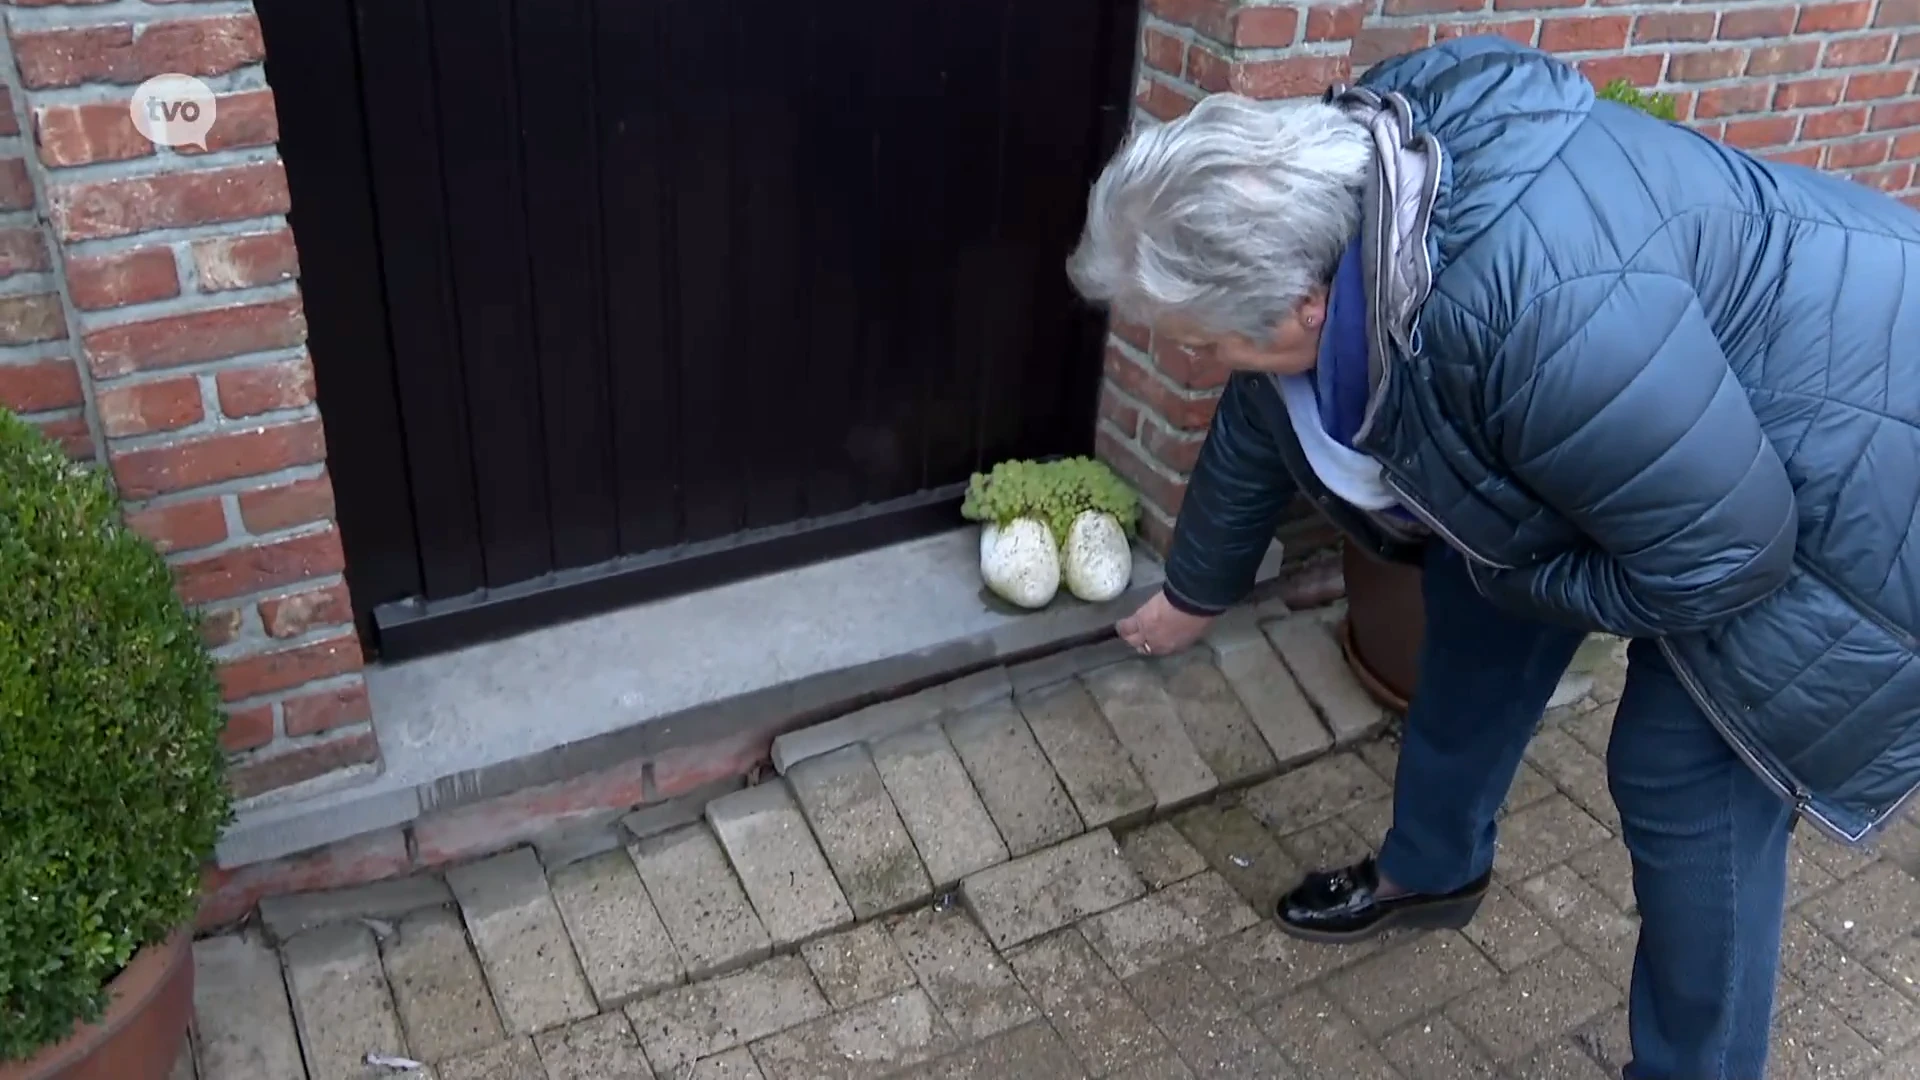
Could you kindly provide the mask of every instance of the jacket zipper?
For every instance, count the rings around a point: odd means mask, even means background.
[[[1920,652],[1920,643],[1912,632],[1896,624],[1887,616],[1865,601],[1859,594],[1824,571],[1803,560],[1796,560],[1796,564],[1807,574],[1824,585],[1842,598],[1864,618],[1895,639],[1910,652]]]

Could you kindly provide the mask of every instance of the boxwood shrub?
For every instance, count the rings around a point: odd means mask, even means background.
[[[121,524],[116,500],[98,470],[73,464],[34,429],[0,409],[0,1061],[25,1057],[69,1034],[77,1021],[97,1019],[106,1001],[106,986],[140,948],[162,941],[194,913],[200,870],[230,812],[219,737],[223,722],[215,673],[192,616],[176,597],[168,568],[153,547]]]

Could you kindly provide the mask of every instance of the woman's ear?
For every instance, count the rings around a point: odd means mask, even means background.
[[[1304,297],[1296,308],[1295,317],[1305,329],[1316,331],[1325,324],[1327,311],[1328,289],[1323,286],[1317,286]]]

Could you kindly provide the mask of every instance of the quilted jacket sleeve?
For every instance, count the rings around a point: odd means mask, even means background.
[[[1796,498],[1781,459],[1765,435],[1690,285],[1668,275],[1628,273],[1580,278],[1557,286],[1532,305],[1504,340],[1492,371],[1490,427],[1511,475],[1582,532],[1590,543],[1522,569],[1481,574],[1488,595],[1553,621],[1635,637],[1655,637],[1708,628],[1774,592],[1788,577],[1796,546]]]
[[[1219,402],[1183,500],[1166,566],[1165,594],[1174,606],[1191,614],[1218,614],[1247,596],[1283,511],[1297,490],[1271,432],[1266,429],[1251,398],[1256,376],[1237,373],[1230,379]]]

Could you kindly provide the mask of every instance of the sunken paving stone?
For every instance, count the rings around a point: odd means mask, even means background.
[[[195,970],[193,1031],[199,1075],[203,1080],[307,1080],[279,957],[262,941],[247,935],[233,934],[199,940],[192,945]]]
[[[1189,961],[1172,963],[1141,973],[1126,981],[1128,992],[1174,1047],[1179,1057],[1198,1075],[1213,1080],[1291,1080],[1297,1074],[1251,1019],[1238,1010],[1241,1002],[1202,966]]]
[[[626,1017],[617,1010],[534,1036],[534,1044],[550,1080],[656,1080]]]
[[[788,784],[777,780],[719,798],[707,806],[708,820],[775,949],[785,948],[853,922],[854,914]]]
[[[627,1005],[626,1014],[656,1073],[675,1077],[691,1063],[828,1014],[829,1007],[799,956],[779,956],[734,974],[678,988]]]
[[[1245,710],[1250,722],[1260,734],[1280,767],[1290,766],[1321,755],[1333,746],[1333,736],[1249,613],[1229,613],[1217,620],[1207,634],[1215,667]]]
[[[955,1041],[926,992],[917,988],[876,1000],[842,1013],[825,1017],[758,1042],[752,1049],[766,1080],[863,1080],[887,1075],[933,1059],[958,1048]]]
[[[1068,682],[1020,697],[1017,702],[1034,736],[1063,783],[1081,817],[1089,828],[1123,824],[1146,816],[1157,804],[1154,796],[1087,690],[1077,682]]]
[[[1208,804],[1188,809],[1175,818],[1176,828],[1188,839],[1212,868],[1225,878],[1244,899],[1263,916],[1273,912],[1279,897],[1297,884],[1301,869],[1281,847],[1274,836],[1242,806],[1227,804]]]
[[[1007,956],[1021,981],[1078,1058],[1095,1076],[1107,1076],[1132,1066],[1167,1054],[1171,1047],[1078,930],[1071,928],[1030,943]]]
[[[1463,937],[1453,930],[1418,935],[1393,943],[1374,956],[1335,975],[1325,986],[1332,997],[1370,1033],[1377,1036],[1410,1022],[1498,979],[1498,971]]]
[[[1557,794],[1507,817],[1500,828],[1500,844],[1495,866],[1506,877],[1517,879],[1529,877],[1594,846],[1615,841],[1612,833],[1563,794]]]
[[[947,890],[968,875],[1008,860],[1011,855],[943,729],[937,725],[928,725],[884,739],[871,747],[873,761],[936,890]]]
[[[1894,1050],[1920,1037],[1920,1003],[1900,992],[1801,918],[1789,915],[1785,929],[1783,947],[1783,966],[1842,1016],[1853,1029],[1882,1051]]]
[[[1511,972],[1545,955],[1561,945],[1562,938],[1543,917],[1522,901],[1503,884],[1496,883],[1489,890],[1472,922],[1462,930],[1462,934],[1504,971]]]
[[[1272,774],[1278,768],[1274,755],[1233,689],[1214,662],[1200,651],[1159,662],[1166,690],[1195,749],[1222,785],[1237,786]]]
[[[318,927],[295,936],[282,949],[296,1025],[308,1074],[314,1080],[356,1080],[370,1073],[364,1060],[368,1053],[404,1057],[409,1054],[391,998],[373,932],[355,922]]]
[[[1007,964],[996,953],[978,926],[962,910],[925,908],[892,921],[891,934],[902,955],[954,1034],[963,1041],[979,1039],[1037,1019],[1039,1013]]]
[[[529,847],[449,870],[447,875],[509,1035],[529,1034],[592,1015],[597,1011],[538,861]]]
[[[910,987],[914,984],[914,974],[885,926],[878,923],[869,923],[807,943],[801,949],[801,954],[832,1008],[843,1010]]]
[[[616,1007],[631,999],[680,983],[684,968],[626,850],[619,849],[563,868],[551,876],[552,893],[596,1001],[602,1010]]]
[[[1142,883],[1126,863],[1108,830],[1100,829],[1073,840],[973,875],[962,884],[961,895],[995,946],[1003,950],[1138,898],[1146,892]]]
[[[1385,725],[1386,712],[1368,696],[1347,665],[1333,627],[1318,618],[1295,616],[1267,624],[1264,628],[1276,651],[1333,733],[1335,744],[1345,746],[1377,733]]]
[[[1133,660],[1088,673],[1082,681],[1154,796],[1157,809],[1163,812],[1203,797],[1218,788],[1221,782],[1196,748],[1158,672],[1144,660]]]
[[[1058,1034],[1044,1022],[1029,1024],[987,1039],[969,1048],[915,1069],[904,1075],[915,1080],[1073,1080],[1088,1075]]]
[[[530,1039],[518,1038],[511,1041],[443,1062],[437,1067],[438,1080],[547,1080],[547,1074]]]
[[[1358,805],[1390,794],[1389,785],[1353,753],[1342,753],[1326,757],[1248,789],[1241,796],[1242,804],[1268,827],[1278,833],[1289,834],[1336,817]]]
[[[1111,969],[1123,979],[1177,958],[1260,922],[1262,918],[1240,898],[1221,875],[1209,871],[1082,922],[1082,933]]]
[[[428,1061],[439,1061],[484,1049],[502,1041],[506,1036],[458,914],[449,908],[437,907],[411,913],[400,921],[394,934],[381,942],[381,951],[395,1004],[412,1054]]]
[[[770,948],[769,936],[748,901],[717,840],[706,827],[695,825],[637,841],[628,851],[691,980],[728,971],[766,956]]]
[[[679,1076],[685,1076],[689,1080],[766,1080],[748,1048],[742,1047],[703,1059],[687,1070],[677,1075],[673,1080],[679,1080]]]
[[[1523,1057],[1553,1038],[1564,1036],[1621,1002],[1621,994],[1573,949],[1560,949],[1451,1004],[1446,1011],[1451,1020],[1490,1052],[1497,1061],[1508,1061]]]
[[[1012,857],[1019,857],[1074,837],[1084,829],[1080,817],[1021,714],[1009,702],[987,707],[945,721],[944,729]]]
[[[1301,1080],[1402,1080],[1354,1022],[1321,990],[1309,987],[1252,1014],[1270,1040],[1294,1066]]]
[[[284,941],[301,932],[318,926],[361,918],[394,921],[415,910],[451,904],[452,896],[443,880],[436,876],[418,875],[348,888],[263,898],[259,906],[260,920],[273,940]]]
[[[788,780],[857,918],[864,920],[908,908],[930,896],[934,886],[865,745],[855,745],[796,764],[788,771]]]
[[[1171,823],[1162,821],[1126,832],[1119,839],[1123,855],[1149,889],[1158,889],[1193,876],[1207,869],[1207,860]]]
[[[1409,1026],[1383,1039],[1380,1044],[1381,1052],[1403,1076],[1420,1080],[1502,1080],[1502,1071],[1468,1036],[1446,1018],[1436,1016]]]

